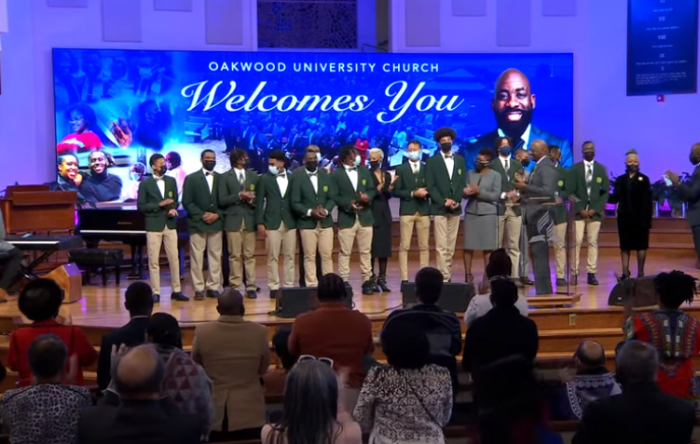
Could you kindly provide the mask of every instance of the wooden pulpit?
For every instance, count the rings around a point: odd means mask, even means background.
[[[71,191],[50,191],[48,185],[20,185],[8,187],[4,198],[0,199],[0,206],[3,214],[6,232],[10,234],[33,232],[44,232],[75,229],[75,206],[77,202],[77,192]]]

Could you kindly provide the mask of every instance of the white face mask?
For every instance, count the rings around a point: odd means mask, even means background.
[[[422,152],[418,151],[407,152],[407,157],[411,160],[416,161],[420,159],[421,157],[421,153]]]
[[[270,173],[270,174],[274,175],[278,175],[279,173],[279,171],[277,167],[275,166],[269,166],[268,169]]]

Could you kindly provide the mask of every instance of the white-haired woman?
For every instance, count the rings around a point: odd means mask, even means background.
[[[393,179],[389,173],[382,170],[382,166],[384,159],[384,152],[378,148],[372,148],[369,152],[369,162],[375,186],[377,191],[371,205],[374,221],[371,253],[372,275],[371,281],[375,292],[387,292],[391,291],[387,285],[386,279],[388,258],[392,256],[392,234],[391,230],[392,222],[392,216],[388,201],[391,197],[398,176],[394,175]],[[379,272],[375,275],[375,264],[378,260],[379,264]]]

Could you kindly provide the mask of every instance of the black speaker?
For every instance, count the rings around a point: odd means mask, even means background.
[[[655,276],[649,276],[640,278],[629,278],[621,281],[616,284],[611,291],[608,301],[608,306],[624,306],[630,303],[632,307],[646,307],[658,305],[659,301],[658,296],[654,287],[654,280]]]
[[[471,300],[475,295],[475,288],[473,284],[467,283],[444,283],[440,297],[437,304],[441,309],[452,312],[465,312]],[[415,292],[415,282],[404,282],[401,287],[403,307],[408,307],[418,303]]]
[[[315,308],[318,304],[316,287],[292,287],[290,288],[281,288],[276,299],[275,315],[282,318],[294,318]],[[353,289],[348,285],[346,285],[346,295],[344,301],[348,308],[353,308]]]

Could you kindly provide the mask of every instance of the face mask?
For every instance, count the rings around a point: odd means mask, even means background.
[[[307,171],[312,172],[316,171],[318,167],[318,163],[316,162],[307,162],[305,166]]]
[[[700,158],[698,158],[698,156],[693,153],[691,153],[690,156],[690,162],[694,165],[700,163]]]
[[[530,159],[524,159],[520,161],[522,162],[521,163],[523,167],[528,167],[530,164]]]
[[[487,166],[487,164],[480,163],[476,163],[475,168],[476,171],[479,172],[483,171]]]
[[[165,175],[165,174],[168,170],[167,165],[164,164],[164,165],[160,167],[160,175]]]
[[[421,156],[421,153],[422,152],[418,151],[407,152],[407,156],[410,160],[417,161],[419,160]]]
[[[503,156],[510,156],[511,152],[511,148],[508,146],[504,146],[499,149],[499,153]]]
[[[587,161],[590,162],[594,160],[595,154],[594,152],[584,152],[583,154],[583,158]]]
[[[359,167],[361,163],[361,157],[360,155],[356,155],[354,162],[354,166],[357,167]]]
[[[372,161],[371,160],[370,165],[372,169],[376,169],[379,168],[380,162],[376,161]]]
[[[139,181],[139,174],[134,172],[131,172],[129,176],[132,181]]]
[[[275,166],[269,166],[268,169],[270,173],[270,174],[274,175],[278,175],[279,173],[279,171],[277,167]]]
[[[639,165],[627,165],[626,168],[628,172],[635,172],[635,173],[639,171]]]
[[[448,142],[444,143],[441,143],[440,145],[441,151],[445,153],[450,152],[452,147],[452,143]]]
[[[204,161],[203,164],[203,168],[208,171],[213,171],[216,165],[216,161]]]
[[[318,152],[317,154],[316,152],[317,160],[320,163],[322,159],[322,156],[320,152]]]

